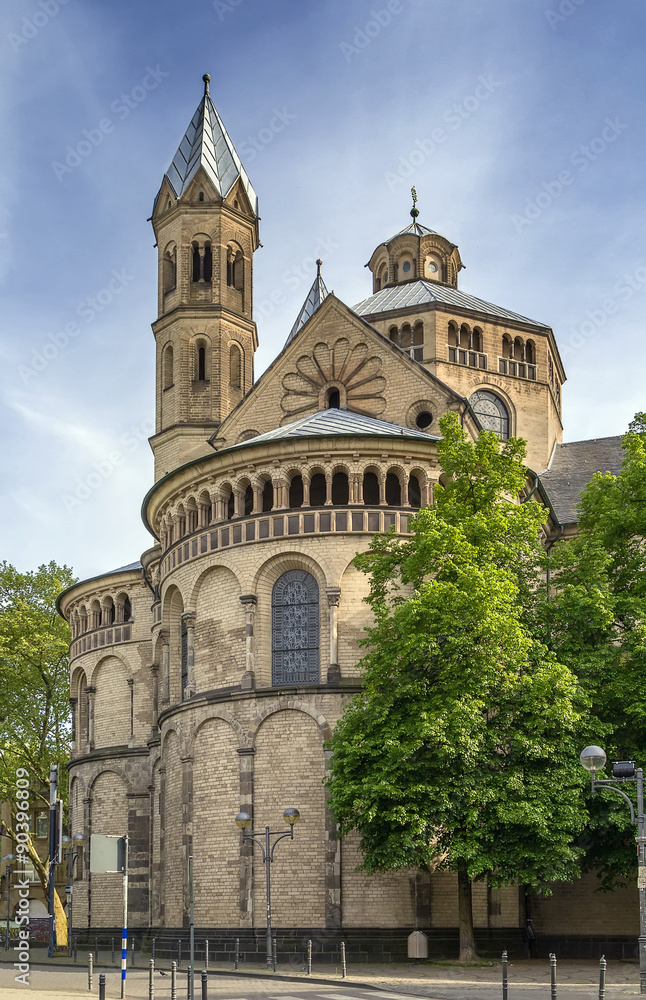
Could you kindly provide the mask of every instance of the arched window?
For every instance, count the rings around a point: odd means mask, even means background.
[[[470,334],[468,326],[465,324],[463,324],[460,329],[459,342],[459,347],[462,349],[469,349],[471,345],[470,344]]]
[[[203,275],[205,283],[210,283],[212,279],[212,248],[210,243],[206,243],[204,248],[203,269]]]
[[[242,291],[244,284],[244,260],[242,252],[234,247],[227,247],[227,285]]]
[[[273,484],[271,480],[267,480],[264,484],[262,494],[262,512],[269,512],[273,509],[274,501],[274,495]]]
[[[349,501],[349,487],[347,474],[343,472],[338,472],[334,474],[332,481],[332,503],[335,505],[348,505]]]
[[[199,282],[200,278],[201,264],[201,259],[199,246],[196,242],[192,244],[192,282]]]
[[[409,476],[408,487],[408,501],[412,508],[421,508],[421,491],[419,479],[414,473]]]
[[[401,346],[404,350],[410,348],[411,344],[411,329],[410,324],[406,323],[402,325],[401,332]]]
[[[514,341],[513,350],[513,356],[515,360],[520,361],[524,361],[524,347],[523,342],[521,338],[517,337]]]
[[[101,613],[101,626],[109,626],[114,624],[116,615],[115,614],[115,608],[114,603],[111,597],[106,597],[103,606]]]
[[[197,377],[198,381],[206,381],[206,350],[204,346],[198,346],[197,351]]]
[[[132,608],[130,599],[126,596],[123,606],[124,621],[127,622],[132,620]]]
[[[254,499],[253,489],[250,484],[245,490],[244,501],[244,512],[245,516],[251,515],[253,511]]]
[[[163,272],[163,289],[166,294],[176,287],[176,248],[174,247],[171,249],[167,249],[164,254],[162,266]]]
[[[274,586],[272,596],[272,685],[277,686],[296,684],[317,684],[319,680],[319,595],[317,581],[308,573],[302,570],[291,570],[281,576]]]
[[[174,383],[173,360],[173,348],[171,344],[168,344],[164,349],[162,360],[162,368],[163,388],[166,389],[170,388]]]
[[[200,191],[198,197],[198,201],[200,202],[204,202],[204,192],[202,191]]]
[[[377,476],[374,472],[368,471],[363,475],[363,502],[365,505],[378,506],[380,502],[380,495],[379,482]]]
[[[315,507],[323,506],[326,501],[326,479],[324,473],[316,473],[311,477],[310,488],[310,506]]]
[[[332,409],[340,409],[340,393],[338,389],[329,389],[327,396],[327,408]]]
[[[473,329],[472,342],[472,346],[473,350],[481,353],[483,349],[482,344],[483,344],[482,331],[477,327]]]
[[[386,503],[391,506],[401,506],[401,486],[399,478],[395,473],[388,473],[386,479]]]
[[[528,340],[525,346],[526,361],[531,364],[536,364],[536,351],[534,341]]]
[[[503,441],[509,437],[509,414],[503,402],[497,395],[487,390],[476,391],[470,398],[469,402],[484,429],[494,431]]]
[[[302,507],[304,495],[303,490],[303,483],[302,476],[298,475],[294,475],[291,480],[289,490],[289,507],[293,508]]]
[[[229,383],[231,387],[240,390],[243,388],[242,383],[242,360],[241,349],[235,344],[231,344],[230,349],[229,358],[230,364]]]
[[[399,337],[399,332],[397,326],[392,326],[389,331],[389,339],[398,346],[400,342]]]

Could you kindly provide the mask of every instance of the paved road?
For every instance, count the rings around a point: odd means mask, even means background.
[[[430,998],[434,1000],[501,1000],[500,965],[488,967],[431,966],[367,967],[361,971],[374,987],[350,979],[329,984],[313,982],[298,974],[287,980],[260,975],[250,978],[233,975],[213,975],[209,976],[208,995],[211,1000],[402,1000],[407,996]],[[89,998],[86,969],[33,964],[28,987],[14,983],[14,970],[0,965],[0,1000],[17,1000],[32,992],[37,993],[33,1000],[78,1000],[80,995]],[[550,1000],[549,962],[511,962],[509,973],[509,1000]],[[598,1000],[598,963],[564,962],[558,966],[558,1000]],[[639,995],[638,968],[634,963],[609,963],[605,1000],[628,1000]],[[148,997],[148,972],[137,968],[128,970],[127,996],[133,1000]],[[116,1000],[120,993],[119,971],[109,966],[106,970],[107,1000]],[[155,1000],[170,1000],[170,975],[162,976],[157,972],[155,976]],[[186,969],[178,973],[178,999],[186,998]],[[200,975],[196,974],[196,1000],[201,1000]],[[95,976],[93,996],[98,996],[98,972]]]

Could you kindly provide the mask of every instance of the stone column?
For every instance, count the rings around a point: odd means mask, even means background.
[[[194,652],[196,613],[193,611],[187,611],[182,614],[182,621],[186,625],[187,639],[187,681],[185,691],[182,693],[184,698],[190,697],[196,692],[195,671],[195,656]]]
[[[337,826],[328,804],[330,790],[326,789],[325,794],[325,924],[326,928],[341,928],[342,924],[342,841],[338,833]],[[331,752],[326,750],[325,755],[326,776],[329,766]]]
[[[151,665],[152,681],[152,716],[151,735],[155,737],[158,733],[159,699],[159,665],[154,663]]]
[[[341,678],[340,668],[338,662],[338,609],[341,590],[336,587],[327,587],[326,592],[328,602],[329,614],[330,654],[330,659],[327,674],[327,683],[332,684],[339,683]]]
[[[150,808],[150,795],[147,790],[139,792],[128,792],[126,796],[128,812],[129,859],[129,893],[128,902],[129,918],[133,927],[147,927],[149,912],[149,842]]]
[[[253,843],[240,843],[240,923],[242,927],[253,927],[254,923],[253,893],[254,879],[254,863]],[[253,819],[254,811],[254,763],[255,747],[242,747],[237,750],[239,756],[240,810],[248,813]]]
[[[257,604],[257,595],[249,594],[240,596],[240,601],[244,609],[246,618],[245,637],[245,670],[241,682],[241,688],[244,690],[253,690],[255,687],[255,663],[254,640],[254,621]]]
[[[182,884],[182,902],[183,926],[187,927],[189,923],[188,857],[193,855],[193,757],[189,756],[181,757],[182,773],[181,828],[183,832],[182,841],[182,869],[183,873]]]
[[[88,723],[87,732],[87,744],[86,751],[91,751],[94,747],[94,704],[96,691],[96,687],[86,687],[87,703],[87,719]]]
[[[401,501],[403,507],[410,508],[411,506],[409,499],[408,489],[409,481],[409,477],[404,476],[401,485]]]
[[[325,472],[326,488],[326,494],[325,505],[332,505],[332,474],[328,471]]]
[[[386,474],[379,474],[379,505],[386,505]]]
[[[302,474],[303,490],[303,507],[310,507],[310,486],[311,482],[310,477],[306,474]]]
[[[71,741],[71,753],[73,754],[77,751],[80,740],[78,732],[78,699],[71,697],[69,701],[71,709],[71,722],[72,726]]]
[[[258,483],[254,483],[252,487],[253,491],[253,504],[252,513],[254,514],[262,512],[262,486]]]
[[[162,706],[168,706],[170,703],[170,657],[169,634],[168,630],[161,629],[160,636],[162,647],[162,661],[161,665],[162,671]]]

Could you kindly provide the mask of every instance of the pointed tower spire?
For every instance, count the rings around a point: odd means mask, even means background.
[[[198,170],[201,166],[223,200],[239,179],[243,183],[254,216],[258,217],[258,199],[240,159],[210,96],[210,74],[203,74],[204,95],[190,123],[165,176],[178,199],[185,193]]]
[[[292,328],[286,342],[285,346],[291,342],[296,336],[300,330],[320,306],[323,301],[329,294],[321,275],[322,260],[317,258],[317,274],[313,284]]]

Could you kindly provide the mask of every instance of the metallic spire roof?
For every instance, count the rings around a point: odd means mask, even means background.
[[[258,215],[258,199],[239,157],[209,94],[210,75],[206,74],[203,78],[205,85],[204,95],[179,146],[166,175],[178,198],[185,192],[200,166],[202,167],[222,198],[226,197],[238,179],[242,181],[254,214]]]
[[[431,441],[440,440],[437,436],[347,410],[332,408],[318,411],[310,415],[230,447],[227,451],[266,442],[296,438],[343,436],[364,436],[393,437]]]
[[[317,266],[317,274],[313,284],[292,328],[285,344],[286,347],[296,336],[300,330],[319,307],[323,301],[329,294],[321,275],[322,260],[316,260]]]
[[[369,316],[384,312],[436,302],[445,304],[458,309],[465,309],[505,319],[513,320],[545,329],[547,325],[485,301],[446,285],[423,279],[419,279],[387,287],[363,300],[352,308],[359,316]]]
[[[415,221],[384,242],[386,244],[392,242],[396,237],[404,235],[415,235],[420,237],[426,235],[442,235]]]

